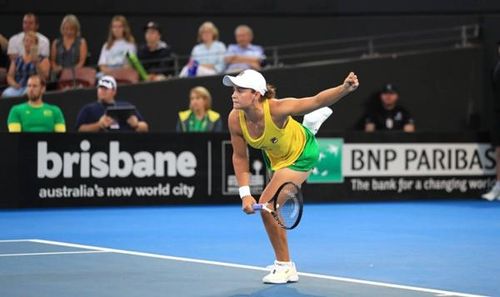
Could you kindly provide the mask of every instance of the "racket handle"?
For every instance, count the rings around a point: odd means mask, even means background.
[[[258,211],[263,209],[263,204],[253,204],[253,206],[252,206],[254,211]]]

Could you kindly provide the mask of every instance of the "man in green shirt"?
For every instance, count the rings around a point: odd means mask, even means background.
[[[27,90],[28,102],[13,106],[10,110],[7,123],[9,132],[66,132],[65,120],[59,107],[43,102],[42,97],[45,91],[46,84],[44,79],[38,75],[33,75],[28,79]]]

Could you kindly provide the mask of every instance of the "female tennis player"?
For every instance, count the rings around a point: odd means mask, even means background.
[[[327,89],[312,97],[275,99],[275,92],[273,87],[267,84],[262,74],[253,70],[246,70],[235,76],[224,75],[223,85],[234,87],[232,96],[233,108],[229,115],[228,122],[233,150],[233,164],[239,186],[239,193],[242,200],[242,210],[248,214],[254,213],[253,206],[256,202],[250,191],[249,184],[250,177],[247,144],[257,149],[262,149],[267,168],[273,172],[272,177],[259,198],[259,203],[266,203],[271,199],[279,187],[286,182],[292,182],[299,186],[305,181],[316,164],[319,156],[318,146],[314,135],[322,124],[332,112],[328,107],[358,88],[359,83],[356,75],[351,72],[342,84],[334,88]],[[298,275],[295,265],[290,259],[286,233],[269,213],[262,211],[261,216],[274,251],[276,259],[270,273],[263,278],[263,283],[285,283],[298,281]],[[302,125],[291,117],[305,114]]]

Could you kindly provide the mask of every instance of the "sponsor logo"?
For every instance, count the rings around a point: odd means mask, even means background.
[[[232,147],[230,141],[223,141],[222,146],[222,187],[223,195],[238,195],[239,191],[239,185],[235,175],[231,157],[232,155]],[[250,174],[250,186],[252,195],[261,194],[265,186],[266,176],[266,169],[262,160],[262,155],[260,151],[252,149],[248,151],[249,156]]]
[[[195,155],[189,151],[183,151],[177,154],[171,151],[158,151],[154,152],[140,151],[133,154],[126,151],[120,151],[120,141],[110,141],[108,151],[95,151],[91,152],[91,144],[87,139],[80,142],[80,152],[61,152],[49,151],[48,144],[45,140],[37,142],[37,177],[53,179],[60,177],[67,178],[79,177],[80,178],[99,178],[116,177],[121,178],[132,176],[139,178],[152,177],[174,177],[178,176],[187,177],[191,177],[196,174],[197,160]]]
[[[489,144],[479,143],[388,143],[384,144],[364,143],[357,144],[345,144],[343,150],[343,173],[345,177],[368,176],[477,176],[494,174],[495,164],[494,150]]]
[[[339,138],[318,138],[319,154],[318,162],[317,166],[313,169],[311,174],[308,179],[308,183],[339,183],[343,182],[342,165],[343,143],[343,139]]]
[[[313,170],[308,179],[308,183],[340,183],[347,177],[378,177],[415,176],[478,176],[493,175],[495,171],[495,152],[491,145],[483,143],[388,143],[384,144],[368,143],[350,143],[344,144],[342,139],[330,138],[318,138],[319,156],[318,164]]]

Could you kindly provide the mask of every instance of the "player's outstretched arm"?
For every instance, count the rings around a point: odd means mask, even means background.
[[[289,115],[303,115],[322,107],[329,106],[335,103],[345,96],[356,90],[359,86],[359,82],[355,73],[351,72],[346,78],[342,84],[336,87],[324,90],[314,96],[301,98],[285,98],[274,102],[279,107],[275,110],[284,116]]]

